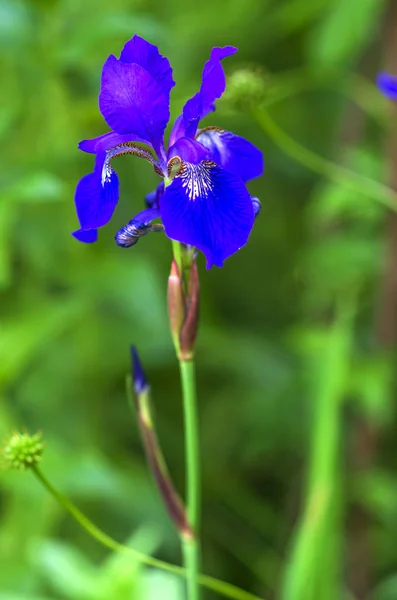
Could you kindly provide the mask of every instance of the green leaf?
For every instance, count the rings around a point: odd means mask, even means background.
[[[371,39],[377,35],[378,19],[384,4],[383,0],[333,0],[329,5],[329,11],[320,21],[317,27],[313,29],[312,34],[308,37],[307,48],[309,59],[317,64],[330,65],[354,60],[360,51],[371,42]]]

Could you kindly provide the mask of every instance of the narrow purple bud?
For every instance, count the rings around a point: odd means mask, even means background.
[[[144,372],[143,367],[138,354],[135,346],[131,346],[132,372],[132,377],[135,393],[139,395],[148,390],[149,386]]]

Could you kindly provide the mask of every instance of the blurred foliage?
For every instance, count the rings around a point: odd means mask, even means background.
[[[125,397],[125,375],[129,369],[129,343],[137,344],[151,382],[162,447],[179,488],[184,487],[181,403],[177,366],[168,329],[165,296],[172,247],[163,235],[149,236],[129,251],[116,247],[113,233],[143,207],[143,197],[158,183],[149,166],[128,156],[119,160],[121,199],[114,218],[93,246],[80,245],[69,234],[77,225],[72,196],[77,180],[91,169],[92,157],[76,151],[78,141],[107,131],[96,104],[101,67],[108,54],[117,52],[135,32],[153,42],[172,62],[177,83],[172,99],[173,118],[199,85],[201,69],[213,45],[238,45],[240,54],[224,63],[229,75],[246,69],[263,78],[264,105],[258,107],[303,147],[351,172],[382,182],[387,179],[383,139],[388,127],[387,103],[372,86],[381,62],[386,3],[381,0],[203,0],[199,3],[151,0],[0,0],[0,47],[2,59],[0,98],[1,171],[0,176],[0,430],[3,438],[16,429],[43,430],[47,444],[42,467],[51,480],[113,537],[174,563],[180,563],[179,544],[146,467],[136,424],[131,420]],[[358,508],[370,514],[372,599],[397,600],[397,456],[393,377],[394,352],[382,352],[376,332],[385,260],[388,210],[364,189],[356,189],[292,156],[264,131],[245,105],[239,88],[239,108],[227,94],[208,121],[247,137],[265,152],[266,175],[249,185],[252,194],[261,198],[263,208],[248,246],[226,262],[225,268],[206,272],[201,256],[202,317],[197,356],[204,489],[203,542],[204,570],[269,599],[353,600],[349,577],[363,567],[348,558],[357,535],[348,518]],[[112,556],[88,537],[47,495],[30,473],[1,472],[0,600],[183,599],[183,584],[169,574],[145,569],[123,556]],[[357,418],[366,419],[382,435],[374,466],[354,470],[351,438]],[[315,520],[309,502],[318,485],[330,493]],[[354,319],[340,322],[339,313],[354,296]]]

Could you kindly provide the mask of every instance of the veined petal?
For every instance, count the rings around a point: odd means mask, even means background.
[[[381,72],[377,77],[377,88],[381,91],[383,95],[392,100],[397,100],[397,77],[389,74],[385,72]]]
[[[179,156],[182,160],[193,163],[197,163],[208,158],[209,153],[207,148],[199,142],[187,137],[180,137],[173,146],[171,146],[168,152],[168,157],[169,159],[175,156]]]
[[[124,247],[129,247],[135,245],[141,237],[155,231],[164,231],[163,225],[159,223],[152,223],[155,219],[160,219],[160,211],[156,208],[149,208],[139,213],[126,225],[119,230],[116,235],[115,238],[117,245]]]
[[[169,100],[164,93],[162,88],[150,74],[144,68],[137,64],[128,64],[111,55],[107,60],[103,68],[102,75],[101,89],[99,97],[99,106],[103,116],[109,126],[116,132],[120,134],[132,134],[140,138],[153,146],[156,152],[160,153],[165,128],[169,119]]]
[[[98,237],[98,230],[96,229],[92,229],[86,230],[80,229],[76,231],[71,234],[78,240],[85,243],[93,243],[97,241]]]
[[[226,80],[221,61],[225,57],[232,55],[237,52],[237,48],[230,46],[223,47],[225,48],[216,47],[212,49],[209,61],[205,64],[202,75],[202,84],[199,92],[189,100],[188,100],[183,109],[183,119],[185,130],[185,135],[189,137],[194,137],[198,126],[199,120],[215,109],[214,103],[216,99],[221,98],[226,86]]]
[[[91,139],[81,141],[78,146],[80,150],[84,151],[84,152],[97,154],[108,150],[113,147],[130,142],[148,143],[138,136],[131,134],[126,134],[122,135],[112,132],[107,133]]]
[[[210,153],[209,158],[221,167],[239,177],[245,182],[262,175],[264,168],[264,162],[262,152],[247,140],[230,132],[210,127],[204,129],[196,136],[196,140],[208,149]]]
[[[161,87],[168,100],[170,91],[175,84],[172,73],[172,69],[168,59],[160,54],[158,48],[137,35],[134,35],[133,38],[126,43],[120,55],[120,61],[127,63],[136,63],[145,69],[156,81]]]
[[[196,165],[184,162],[180,173],[165,190],[161,203],[160,210],[166,234],[169,238],[198,248],[206,255],[208,269],[214,264],[221,267],[225,259],[234,253],[247,243],[254,221],[254,211],[250,196],[243,182],[239,178],[209,161],[203,161]]]
[[[117,175],[110,165],[106,163],[106,154],[102,153],[97,156],[95,168],[94,172],[83,177],[78,184],[75,193],[75,199],[76,209],[82,230],[99,228],[107,223],[110,219],[118,202],[119,192],[119,184]]]

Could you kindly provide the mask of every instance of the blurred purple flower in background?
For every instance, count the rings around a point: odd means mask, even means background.
[[[397,100],[397,76],[393,76],[385,72],[381,72],[377,77],[377,84],[378,88],[382,93],[383,95],[392,100]]]
[[[176,120],[172,129],[167,150],[164,144],[164,133],[170,117],[170,92],[174,84],[170,63],[155,46],[136,35],[124,46],[119,59],[111,54],[103,66],[99,104],[102,115],[112,131],[94,139],[81,141],[79,149],[96,155],[94,172],[83,177],[77,185],[75,200],[80,229],[73,234],[78,240],[89,243],[97,240],[97,230],[110,220],[117,204],[119,195],[119,181],[112,165],[113,158],[126,154],[133,154],[150,162],[156,172],[163,180],[155,191],[146,197],[147,209],[141,212],[116,234],[116,242],[122,246],[131,246],[143,235],[152,231],[164,230],[169,238],[197,248],[205,254],[208,269],[214,264],[221,267],[225,259],[246,244],[260,207],[259,199],[252,199],[245,185],[247,181],[261,175],[264,167],[262,153],[247,140],[215,126],[198,130],[199,120],[215,109],[214,102],[224,93],[226,82],[221,60],[237,51],[235,47],[213,48],[209,60],[204,66],[200,90],[185,104],[182,114]],[[153,221],[162,220],[162,225]]]

